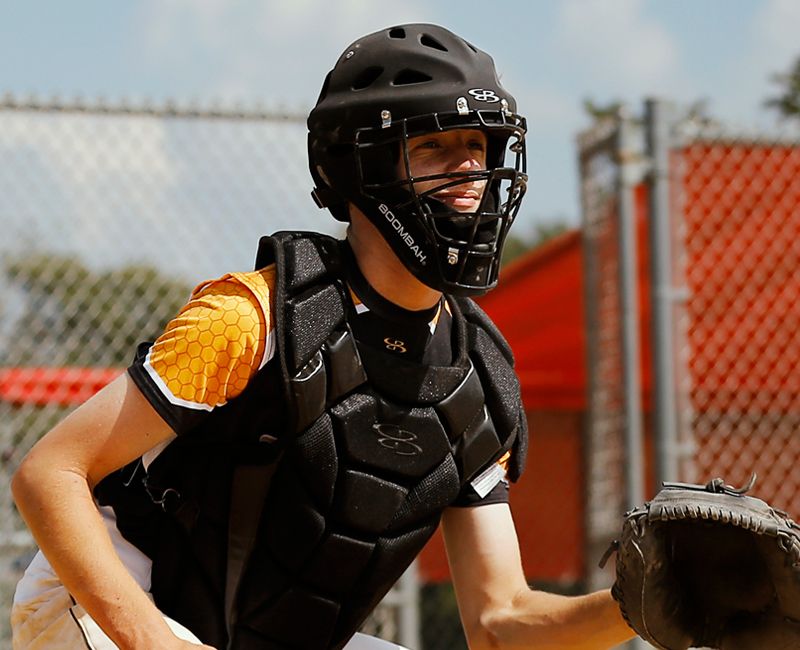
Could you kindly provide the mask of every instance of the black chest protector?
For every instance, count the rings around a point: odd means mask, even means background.
[[[267,454],[270,464],[244,462],[232,471],[226,551],[228,565],[211,569],[225,573],[225,624],[203,641],[238,650],[273,648],[341,648],[435,532],[442,511],[481,470],[514,447],[509,477],[518,479],[525,457],[526,429],[509,347],[482,311],[466,298],[452,303],[455,359],[451,366],[434,367],[405,362],[356,343],[346,320],[351,301],[340,268],[339,241],[306,233],[279,233],[261,241],[256,267],[276,263],[277,283],[274,303],[279,367],[286,410],[285,430],[279,436],[263,435],[260,444],[278,450]],[[154,559],[154,596],[165,612],[188,624],[220,614],[199,603],[173,602],[158,597],[158,561]],[[205,534],[192,542],[191,553],[210,553],[213,546]],[[170,462],[157,464],[161,477],[168,475]],[[249,391],[239,398],[259,400]]]

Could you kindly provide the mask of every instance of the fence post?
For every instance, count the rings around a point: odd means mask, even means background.
[[[583,276],[586,323],[587,369],[587,417],[582,447],[585,482],[584,543],[587,561],[585,578],[587,589],[593,590],[608,586],[610,576],[598,568],[596,563],[618,532],[624,479],[621,475],[622,462],[621,417],[620,408],[622,387],[617,380],[621,353],[616,313],[619,309],[617,271],[615,201],[618,175],[616,149],[617,121],[606,120],[595,125],[578,137],[578,164],[581,182],[580,190],[582,222]]]
[[[632,120],[623,114],[620,118],[615,142],[618,165],[618,173],[616,189],[619,224],[618,234],[619,264],[620,335],[622,346],[622,361],[624,416],[625,480],[625,508],[635,508],[643,502],[645,493],[644,487],[641,367],[639,300],[639,271],[637,241],[638,231],[634,200],[635,185],[640,179],[640,151],[637,145],[636,132]],[[643,650],[648,646],[641,638],[634,638],[625,646],[630,650]]]
[[[618,161],[617,200],[619,219],[619,276],[620,318],[623,364],[624,434],[626,457],[625,479],[626,505],[629,509],[640,505],[644,499],[644,481],[642,429],[641,368],[638,281],[637,227],[634,200],[634,190],[638,177],[638,154],[632,120],[622,116],[616,138]]]
[[[419,650],[422,646],[421,624],[420,617],[420,582],[418,565],[416,559],[400,577],[392,588],[383,598],[381,605],[396,609],[396,628],[393,640],[411,650]]]
[[[416,560],[406,570],[400,580],[399,586],[402,596],[403,603],[399,611],[399,643],[413,650],[420,649],[422,645],[421,641],[420,618],[419,611],[420,607],[419,596],[419,573]]]
[[[656,486],[663,481],[679,480],[677,412],[673,306],[675,296],[672,262],[672,229],[670,207],[669,151],[670,125],[670,105],[664,100],[650,98],[645,101],[645,127],[646,149],[651,164],[648,176],[649,192],[649,206],[648,231],[650,262],[652,319],[652,392]]]

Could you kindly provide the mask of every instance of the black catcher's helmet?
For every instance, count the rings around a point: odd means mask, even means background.
[[[317,103],[308,118],[309,167],[316,186],[313,195],[320,207],[328,207],[338,220],[349,220],[347,203],[353,203],[370,219],[405,266],[420,280],[435,289],[459,295],[482,294],[496,284],[502,247],[526,188],[524,135],[526,131],[525,119],[516,114],[516,100],[500,85],[492,58],[452,32],[436,25],[412,24],[393,27],[368,35],[348,47],[327,76]],[[408,137],[457,128],[481,129],[487,136],[487,169],[413,178],[409,171]],[[478,210],[467,213],[455,211],[432,195],[443,188],[479,182],[485,187]],[[415,182],[441,180],[433,190],[416,192]]]

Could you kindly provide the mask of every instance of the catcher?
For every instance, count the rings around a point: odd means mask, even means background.
[[[204,647],[233,649],[378,647],[382,643],[354,633],[441,523],[463,624],[471,648],[609,648],[632,636],[608,590],[570,598],[530,590],[523,575],[504,474],[516,481],[524,465],[527,431],[511,354],[500,333],[469,298],[495,286],[503,244],[525,190],[525,124],[488,55],[441,26],[411,24],[382,30],[350,44],[329,74],[308,120],[309,163],[318,204],[349,225],[345,242],[312,233],[281,233],[261,239],[255,271],[228,275],[198,287],[188,303],[155,342],[141,344],[128,371],[60,423],[34,447],[18,469],[12,485],[16,503],[42,549],[18,586],[12,613],[15,649],[110,647],[142,650]]]
[[[788,650],[800,648],[800,529],[786,514],[771,507],[762,500],[745,495],[756,481],[754,474],[749,484],[741,489],[732,488],[717,478],[704,485],[670,483],[651,501],[627,513],[620,540],[612,544],[601,565],[617,550],[616,582],[612,591],[626,619],[638,634],[658,649],[683,650],[690,647],[720,648],[724,650]]]

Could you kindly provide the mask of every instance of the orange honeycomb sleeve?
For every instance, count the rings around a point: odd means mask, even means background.
[[[274,354],[274,323],[270,302],[275,280],[274,266],[256,272],[228,275],[198,287],[187,304],[171,322],[151,347],[142,364],[150,380],[171,405],[185,408],[210,411],[241,394],[250,379]]]

